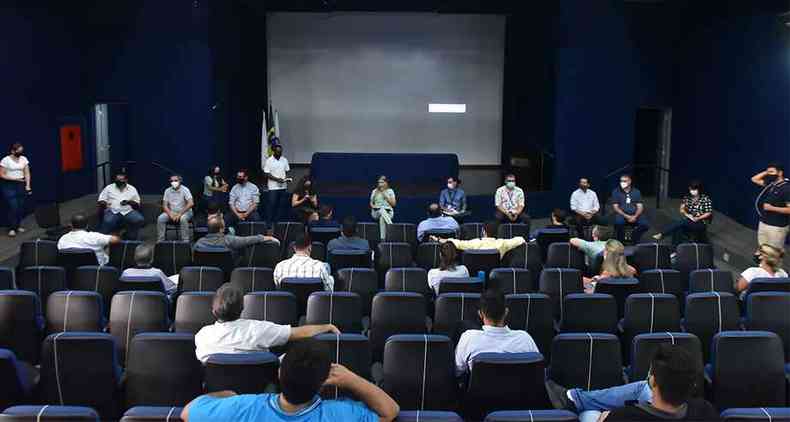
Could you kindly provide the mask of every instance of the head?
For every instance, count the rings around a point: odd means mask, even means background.
[[[210,201],[207,206],[207,212],[210,216],[219,214],[220,210],[220,204],[214,201]]]
[[[697,197],[703,193],[703,188],[702,183],[698,180],[692,180],[691,182],[690,180],[688,187],[689,191],[689,195],[693,197]]]
[[[483,232],[483,237],[496,238],[498,233],[498,222],[495,220],[491,220],[484,223],[483,228],[484,234]]]
[[[449,270],[451,271],[455,269],[456,265],[457,255],[457,250],[455,246],[452,242],[445,242],[440,245],[439,249],[439,253],[440,263],[439,268],[444,271]]]
[[[552,221],[555,225],[564,224],[567,218],[567,212],[559,208],[555,208],[551,213],[551,217]]]
[[[24,146],[20,143],[15,143],[13,144],[12,144],[9,151],[13,156],[18,157],[22,156],[24,152]]]
[[[301,195],[310,194],[314,191],[313,186],[313,181],[310,175],[305,175],[298,181],[297,186],[295,192]]]
[[[632,179],[631,175],[627,174],[623,174],[620,178],[620,188],[624,190],[630,189],[632,184]]]
[[[114,182],[117,188],[121,189],[125,188],[128,182],[128,176],[124,173],[120,172],[115,174]]]
[[[301,254],[310,256],[311,252],[311,243],[308,237],[301,233],[297,234],[293,242],[293,248],[295,252]]]
[[[150,268],[153,262],[154,252],[154,247],[149,244],[144,243],[138,245],[135,249],[134,255],[135,265],[139,268]]]
[[[767,183],[771,183],[777,180],[780,180],[784,178],[784,169],[783,165],[776,163],[772,163],[767,166],[766,175],[763,180]]]
[[[88,225],[88,220],[85,215],[81,213],[76,213],[71,218],[71,224],[72,230],[85,230]]]
[[[696,389],[701,370],[699,363],[695,361],[691,354],[680,346],[672,344],[661,344],[653,356],[648,382],[654,396],[658,396],[661,400],[672,406],[678,407],[686,403]]]
[[[439,217],[442,215],[441,209],[437,203],[431,203],[427,208],[427,213],[430,218],[434,218]]]
[[[282,157],[283,151],[282,146],[280,145],[274,145],[272,148],[272,153],[275,158],[278,159],[281,157]]]
[[[381,189],[385,189],[389,187],[389,182],[387,176],[381,175],[377,180],[377,187]]]
[[[179,189],[181,185],[182,179],[183,178],[179,175],[171,175],[169,179],[170,186],[174,189]]]
[[[319,209],[319,213],[320,219],[325,220],[332,220],[334,216],[334,210],[333,206],[326,204],[322,204]]]
[[[447,188],[451,190],[456,189],[460,184],[460,180],[455,177],[451,176],[447,178]]]
[[[241,169],[237,172],[236,177],[236,182],[243,185],[247,183],[249,179],[248,171],[245,169]]]
[[[516,178],[514,174],[507,174],[504,179],[504,184],[507,188],[513,190],[516,186]]]
[[[606,272],[613,277],[626,277],[630,276],[628,265],[626,261],[624,245],[619,240],[611,239],[606,242],[603,254],[604,258],[603,263],[601,268],[602,272]]]
[[[578,188],[586,192],[590,187],[590,183],[588,178],[584,177],[583,177],[579,179]]]
[[[209,234],[219,234],[224,233],[225,226],[223,218],[220,216],[216,216],[208,218],[207,223],[207,230]]]
[[[230,283],[224,283],[216,292],[212,304],[212,313],[216,320],[220,322],[229,322],[234,321],[240,318],[243,308],[243,293]]]
[[[784,251],[768,244],[761,244],[755,253],[761,265],[769,268],[775,272],[781,267],[784,254]]]
[[[343,219],[342,226],[342,234],[346,237],[355,237],[356,233],[357,222],[354,216],[348,216]]]
[[[608,240],[608,231],[604,229],[604,227],[598,225],[594,225],[592,229],[591,234],[594,241],[604,241]]]
[[[279,373],[280,385],[283,397],[288,403],[296,406],[310,403],[319,392],[329,375],[332,361],[329,352],[324,344],[314,339],[307,339],[289,343],[289,347],[280,364]]]
[[[219,165],[215,165],[211,167],[210,167],[208,171],[208,175],[211,176],[220,176],[221,174],[221,169]]]
[[[500,290],[496,289],[488,289],[480,296],[480,304],[479,315],[485,325],[492,326],[504,326],[508,311],[508,310],[504,293]]]

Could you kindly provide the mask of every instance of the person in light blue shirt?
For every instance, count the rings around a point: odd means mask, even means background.
[[[318,340],[308,339],[292,343],[282,360],[279,371],[281,394],[238,395],[231,391],[223,391],[200,396],[188,404],[181,413],[181,419],[185,422],[326,422],[334,421],[355,422],[393,421],[399,413],[399,405],[380,388],[338,364],[332,364],[329,351]],[[350,400],[322,400],[318,394],[323,386],[335,387],[349,392],[362,402]]]
[[[355,217],[351,216],[347,216],[343,221],[341,235],[340,237],[330,240],[327,245],[327,252],[331,252],[334,250],[369,251],[370,247],[369,242],[365,239],[357,236],[356,233],[357,222]]]
[[[459,221],[471,214],[467,210],[467,199],[464,190],[459,187],[460,181],[458,178],[451,176],[447,178],[447,187],[440,192],[439,200],[439,204],[444,214],[452,217]]]
[[[433,230],[437,230],[441,229],[446,230],[453,230],[457,232],[459,229],[459,223],[453,218],[442,214],[442,211],[439,205],[440,204],[432,203],[428,206],[427,211],[429,218],[420,222],[417,228],[417,237],[421,242],[426,232]]]

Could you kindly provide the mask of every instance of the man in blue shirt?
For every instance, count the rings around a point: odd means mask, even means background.
[[[447,187],[440,192],[439,201],[439,205],[443,213],[460,221],[471,213],[467,211],[467,201],[465,193],[463,189],[459,187],[460,180],[455,177],[451,176],[447,178]]]
[[[442,210],[440,209],[439,204],[431,203],[427,208],[428,218],[419,223],[417,230],[417,239],[422,241],[426,233],[427,232],[433,230],[452,230],[456,232],[459,230],[458,222],[453,218],[442,214]],[[451,234],[450,237],[457,237]]]
[[[632,187],[632,179],[630,175],[625,174],[620,177],[620,186],[612,192],[613,210],[615,213],[615,227],[617,240],[624,241],[624,228],[626,224],[635,226],[632,236],[632,241],[634,244],[639,243],[640,238],[649,228],[648,222],[643,214],[644,208],[641,196],[641,192],[637,189]]]
[[[334,250],[356,250],[369,251],[370,249],[369,243],[366,239],[356,236],[356,232],[357,220],[352,216],[347,216],[343,221],[341,233],[340,237],[330,240],[327,245],[327,253],[331,252]]]
[[[311,339],[293,343],[282,360],[279,371],[281,394],[238,395],[230,390],[200,396],[188,404],[181,413],[181,419],[185,422],[265,422],[282,422],[391,421],[398,417],[399,405],[381,389],[341,365],[331,363],[330,355],[321,342]],[[325,385],[348,391],[363,402],[349,400],[322,400],[318,394]]]

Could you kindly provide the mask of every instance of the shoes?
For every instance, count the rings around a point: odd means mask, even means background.
[[[564,387],[547,378],[545,385],[547,393],[552,404],[556,409],[563,410],[567,410],[578,413],[575,403],[568,397],[568,390]]]
[[[10,237],[16,237],[16,233],[17,234],[15,230],[9,230],[8,235]]]
[[[663,237],[664,236],[660,233],[658,233],[652,236],[656,241],[660,241]]]
[[[26,231],[26,229],[22,227],[20,227],[16,230],[20,233],[25,233]]]

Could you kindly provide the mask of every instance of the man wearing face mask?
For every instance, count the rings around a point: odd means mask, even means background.
[[[682,233],[688,235],[693,234],[697,235],[697,239],[703,237],[711,220],[713,210],[711,198],[702,192],[703,188],[701,182],[695,180],[689,183],[689,194],[683,198],[679,211],[683,218],[673,222],[661,232],[653,236],[655,240],[659,240],[671,234],[674,247],[681,243],[682,237],[676,235]]]
[[[292,181],[291,177],[287,177],[287,173],[290,169],[288,160],[282,156],[282,145],[274,145],[272,148],[272,155],[266,159],[263,170],[267,178],[268,191],[267,198],[267,219],[272,224],[282,220],[282,214],[283,204],[287,199],[287,183]]]
[[[99,232],[106,234],[116,231],[123,227],[126,229],[126,238],[132,240],[138,240],[138,231],[145,223],[144,217],[138,210],[141,202],[139,194],[135,187],[129,184],[127,175],[123,173],[117,173],[114,182],[103,189],[99,196],[98,201],[99,206],[103,209],[103,218]]]
[[[440,192],[439,205],[443,214],[455,218],[458,222],[462,222],[464,218],[470,214],[467,210],[467,201],[465,193],[463,189],[459,187],[460,181],[458,178],[451,176],[447,178],[447,187]]]
[[[624,228],[626,224],[634,226],[634,230],[631,239],[634,244],[639,243],[641,237],[649,228],[648,222],[643,214],[644,210],[640,191],[632,186],[632,179],[630,175],[626,174],[620,177],[620,186],[614,190],[612,194],[613,204],[613,210],[616,214],[614,223],[615,227],[617,240],[623,242],[625,237]]]
[[[514,174],[509,174],[505,176],[505,181],[504,185],[498,188],[495,194],[495,205],[496,209],[495,216],[498,221],[505,223],[518,223],[529,224],[530,219],[526,211],[526,196],[524,192],[520,187],[516,186],[516,179]]]
[[[257,210],[260,198],[260,192],[257,186],[248,180],[248,174],[247,170],[243,169],[237,172],[236,183],[231,190],[229,196],[229,207],[231,212],[225,214],[225,225],[229,227],[236,228],[236,224],[241,221],[259,221],[260,219]]]
[[[581,177],[578,184],[578,189],[573,192],[570,198],[570,206],[571,210],[574,214],[574,218],[576,222],[577,235],[582,236],[585,226],[605,224],[598,214],[600,207],[598,196],[590,187],[589,179],[585,177]]]
[[[189,223],[193,216],[193,211],[194,201],[190,190],[185,186],[181,186],[182,178],[177,175],[170,176],[170,186],[164,191],[163,202],[163,213],[158,216],[157,223],[157,238],[159,242],[165,240],[166,226],[169,221],[179,225],[181,240],[186,242],[190,241],[190,236]]]
[[[758,244],[767,244],[783,251],[790,226],[790,180],[785,177],[783,165],[775,164],[770,164],[765,171],[760,172],[751,178],[752,182],[763,188],[755,200],[755,207],[760,220],[758,228]]]

